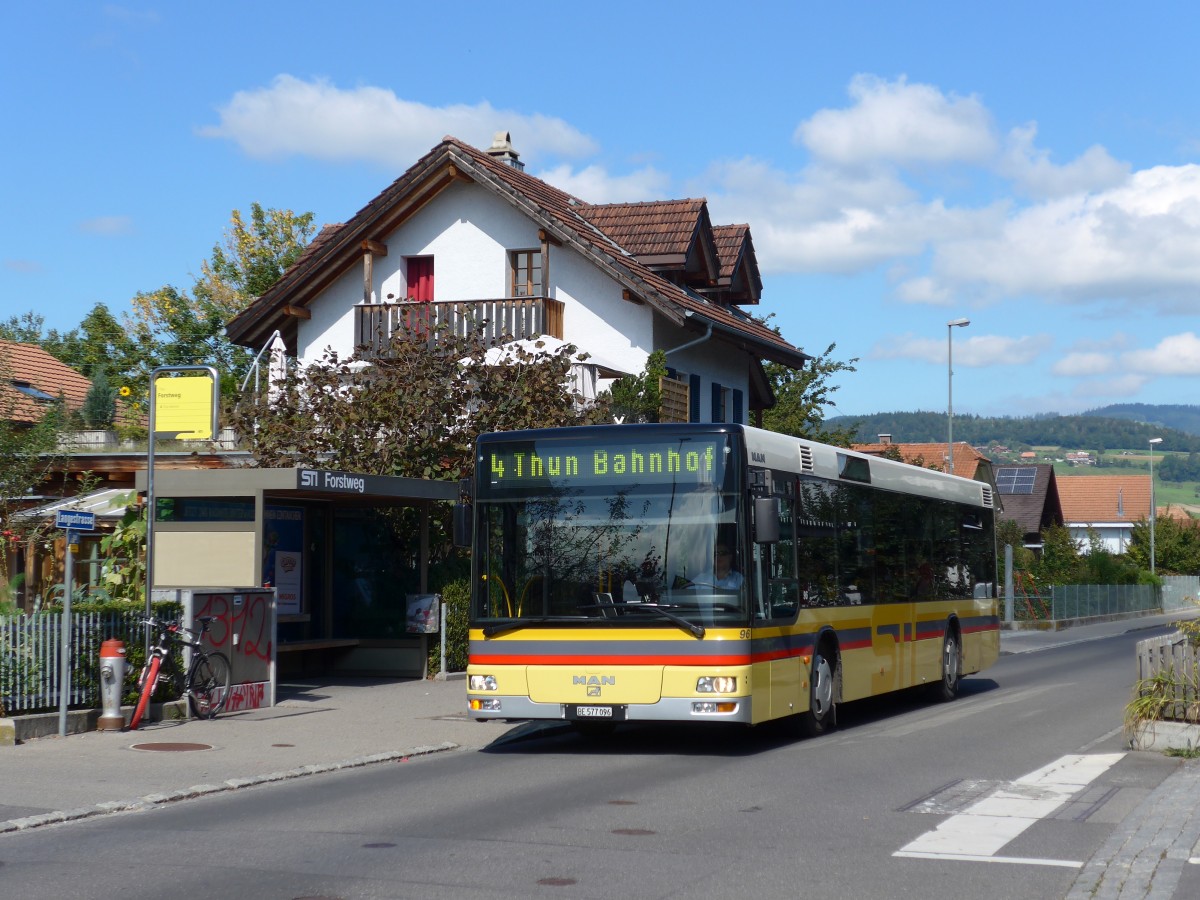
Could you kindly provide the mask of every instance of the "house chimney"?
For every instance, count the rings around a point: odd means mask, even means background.
[[[519,159],[519,155],[512,147],[510,132],[500,131],[495,133],[492,144],[487,153],[494,158],[520,171],[524,171],[524,165]]]
[[[891,434],[886,433],[882,433],[878,435],[879,443],[883,445],[887,445],[891,443]]]

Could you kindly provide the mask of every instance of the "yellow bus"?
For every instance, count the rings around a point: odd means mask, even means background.
[[[944,701],[956,697],[961,677],[994,664],[999,652],[993,491],[983,483],[745,426],[715,423],[579,427],[490,434],[479,438],[470,512],[473,578],[467,691],[470,718],[565,721],[588,727],[625,721],[759,723],[788,717],[807,734],[820,734],[834,725],[837,704],[924,684]]]

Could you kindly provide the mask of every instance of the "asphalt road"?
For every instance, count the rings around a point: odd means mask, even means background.
[[[1126,753],[1120,732],[1122,710],[1132,683],[1133,644],[1144,632],[1003,658],[997,666],[966,681],[959,701],[935,705],[919,694],[851,705],[841,711],[838,731],[821,739],[795,740],[781,729],[719,732],[628,726],[606,741],[586,740],[565,729],[490,725],[500,738],[484,752],[457,752],[234,792],[153,809],[6,835],[0,839],[0,896],[97,898],[214,897],[693,898],[830,896],[952,898],[1062,897],[1107,835],[1177,764],[1161,755]],[[987,847],[993,820],[970,812],[979,801],[1024,803],[1036,813],[1000,847]]]

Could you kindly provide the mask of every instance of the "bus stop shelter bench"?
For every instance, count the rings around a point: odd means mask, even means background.
[[[351,638],[319,638],[279,642],[277,646],[277,658],[281,675],[315,675],[322,674],[329,664],[331,656],[343,653],[359,645],[361,641]]]

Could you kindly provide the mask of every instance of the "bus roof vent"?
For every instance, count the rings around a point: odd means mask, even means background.
[[[994,506],[993,492],[990,486],[984,485],[982,486],[983,492],[983,497],[984,507],[993,508]]]
[[[801,470],[805,472],[814,472],[814,460],[811,448],[804,446],[800,446],[800,456]]]

